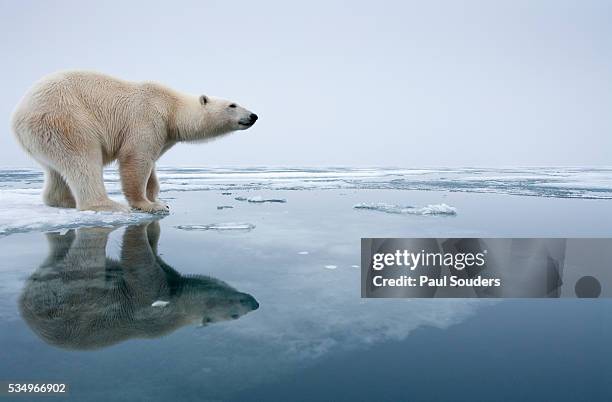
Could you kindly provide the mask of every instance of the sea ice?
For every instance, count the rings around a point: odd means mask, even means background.
[[[246,197],[238,196],[240,197],[235,197],[235,200],[242,201],[247,201],[253,203],[264,203],[268,202],[273,203],[287,203],[286,199],[270,198],[265,198],[261,196]]]
[[[456,215],[456,208],[443,203],[441,204],[431,204],[423,207],[407,206],[401,206],[393,204],[381,203],[362,203],[354,205],[354,209],[362,209],[373,210],[387,213],[398,214],[425,215]]]
[[[169,303],[168,301],[156,300],[158,301],[153,302],[151,306],[154,307],[164,307],[168,305]]]
[[[370,168],[215,168],[184,168],[162,167],[157,169],[162,193],[190,191],[217,191],[229,196],[239,190],[256,191],[301,190],[341,190],[337,193],[347,194],[347,190],[412,190],[503,194],[523,196],[562,198],[595,199],[612,199],[612,168],[571,168],[565,167],[485,169],[473,168],[404,169]],[[157,218],[145,213],[104,213],[80,212],[73,209],[49,208],[42,203],[41,195],[44,179],[41,169],[0,169],[0,236],[20,232],[67,229],[81,226],[116,225],[142,222]],[[445,204],[437,204],[420,207],[381,204],[358,204],[354,208],[375,210],[395,214],[440,215],[453,215],[457,213],[456,209]],[[113,199],[122,202],[120,179],[117,169],[105,169],[104,176],[106,189]],[[236,200],[254,203],[287,202],[281,198],[247,197],[239,196]]]
[[[43,204],[41,191],[37,189],[1,189],[0,194],[0,236],[16,233],[34,231],[48,231],[75,228],[85,226],[111,226],[144,222],[160,218],[150,214],[134,212],[130,213],[81,211],[74,209],[49,207]],[[116,202],[123,200],[115,198]]]
[[[494,169],[460,168],[417,169],[359,168],[318,168],[314,169],[292,168],[254,168],[236,169],[214,168],[158,168],[158,176],[162,184],[162,191],[251,190],[263,190],[386,189],[425,190],[462,192],[491,193],[560,198],[612,199],[612,168],[588,168],[546,167],[544,168],[506,168]],[[23,172],[33,178],[31,172]]]
[[[255,228],[256,226],[250,223],[235,223],[217,223],[201,225],[182,225],[176,226],[176,228],[189,231],[194,230],[203,230],[226,231],[249,231]]]
[[[448,191],[459,192],[494,193],[531,196],[565,198],[612,199],[612,168],[581,168],[559,167],[513,168],[438,168],[434,169],[380,168],[242,168],[185,168],[159,167],[157,172],[162,192],[179,191],[221,191],[224,196],[236,190],[262,190],[391,189]],[[8,189],[41,189],[44,180],[41,169],[0,169],[0,187]],[[119,175],[117,169],[107,169],[103,172],[108,194],[121,194]]]

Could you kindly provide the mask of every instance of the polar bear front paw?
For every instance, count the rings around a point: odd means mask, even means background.
[[[142,202],[134,203],[131,205],[133,209],[144,212],[158,214],[168,214],[170,209],[168,205],[158,201],[154,202],[150,202]]]

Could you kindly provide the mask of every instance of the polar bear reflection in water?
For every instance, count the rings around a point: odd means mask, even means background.
[[[109,234],[114,228],[82,228],[68,231],[65,235],[54,233],[47,234],[50,251],[48,258],[28,279],[20,299],[21,314],[33,331],[47,343],[70,349],[93,349],[112,345],[131,338],[152,338],[162,336],[191,323],[206,325],[221,321],[235,319],[258,308],[258,303],[251,295],[239,292],[223,282],[210,277],[200,276],[183,276],[163,261],[157,254],[157,244],[159,237],[159,223],[155,221],[147,224],[126,227],[119,261],[106,257],[106,246]],[[153,303],[160,300],[170,302],[162,307],[152,307]]]

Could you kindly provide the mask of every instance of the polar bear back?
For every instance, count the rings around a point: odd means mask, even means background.
[[[164,129],[168,118],[169,105],[174,101],[175,95],[169,90],[153,83],[134,83],[92,72],[75,71],[58,73],[45,77],[31,88],[19,104],[13,116],[14,131],[18,139],[26,149],[36,157],[38,148],[55,144],[77,152],[83,148],[100,147],[106,163],[113,160],[125,139],[126,132],[146,126]]]

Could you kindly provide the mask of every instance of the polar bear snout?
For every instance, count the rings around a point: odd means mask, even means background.
[[[250,127],[255,124],[255,123],[258,119],[257,115],[253,113],[250,113],[248,117],[240,119],[239,121],[239,125],[245,129]]]
[[[204,326],[217,322],[229,320],[235,320],[248,313],[256,310],[259,308],[259,304],[255,298],[248,294],[233,291],[236,293],[230,295],[226,295],[220,298],[208,300],[201,319],[201,325]]]
[[[251,309],[248,311],[253,311],[258,309],[259,308],[259,304],[256,299],[252,296],[248,294],[243,294],[244,296],[239,301],[240,304],[248,309]]]

